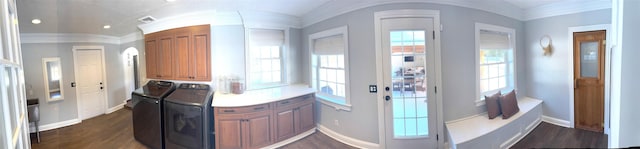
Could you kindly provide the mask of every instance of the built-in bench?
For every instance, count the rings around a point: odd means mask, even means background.
[[[446,122],[446,126],[449,136],[449,144],[452,149],[493,149],[498,148],[502,149],[511,147],[535,128],[541,121],[542,110],[541,105],[542,101],[541,100],[525,97],[518,100],[518,104],[520,111],[513,116],[507,119],[502,119],[502,115],[490,120],[487,114],[485,113],[470,117]]]

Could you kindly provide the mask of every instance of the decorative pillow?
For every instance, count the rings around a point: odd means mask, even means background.
[[[499,115],[501,114],[500,104],[499,101],[501,97],[501,92],[499,91],[495,94],[490,96],[486,96],[485,94],[485,101],[488,115],[489,119],[493,119]]]
[[[512,91],[504,95],[500,98],[500,106],[502,111],[503,119],[507,119],[512,116],[519,112],[519,108],[517,102],[515,90],[512,90]]]

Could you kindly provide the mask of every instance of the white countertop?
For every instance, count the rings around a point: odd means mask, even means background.
[[[236,107],[256,105],[261,104],[268,103],[291,98],[311,93],[315,93],[315,90],[307,85],[303,84],[295,84],[293,85],[263,89],[246,91],[242,94],[234,94],[230,93],[226,94],[219,93],[215,93],[212,103],[212,107]]]

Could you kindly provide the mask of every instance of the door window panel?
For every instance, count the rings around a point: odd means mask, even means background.
[[[581,62],[580,69],[580,73],[582,77],[587,77],[594,78],[598,77],[598,47],[599,43],[597,41],[594,41],[590,42],[584,42],[580,43],[580,64]]]
[[[426,92],[426,73],[425,37],[425,30],[411,30],[407,31],[390,31],[391,69],[391,74],[392,78],[393,98],[392,107],[394,138],[407,138],[424,137],[428,135],[428,122],[427,113]]]

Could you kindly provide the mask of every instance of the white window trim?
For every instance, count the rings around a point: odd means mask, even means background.
[[[476,91],[475,106],[481,106],[485,105],[485,101],[481,94],[480,89],[480,64],[479,60],[480,48],[480,42],[479,38],[480,34],[480,30],[489,30],[509,33],[511,35],[514,37],[509,41],[512,46],[513,52],[513,65],[514,65],[513,69],[514,89],[517,90],[517,47],[515,43],[517,39],[516,33],[514,29],[501,26],[494,25],[481,23],[475,23],[475,69]]]
[[[245,85],[247,90],[256,90],[269,88],[280,87],[288,85],[291,81],[289,80],[290,70],[290,65],[288,65],[290,62],[289,49],[290,43],[289,36],[289,28],[287,27],[260,26],[258,27],[245,27],[245,79]],[[281,48],[282,48],[280,52],[281,58],[281,83],[275,83],[256,85],[251,84],[249,79],[250,79],[251,70],[250,69],[250,53],[251,48],[250,37],[250,29],[263,29],[284,30],[284,42]]]
[[[338,35],[343,35],[344,44],[344,59],[345,81],[345,104],[337,103],[330,100],[331,97],[324,96],[316,92],[316,100],[326,105],[333,107],[337,110],[351,111],[350,93],[349,72],[349,59],[348,26],[342,26],[340,27],[334,28],[322,31],[309,35],[308,43],[309,61],[309,74],[310,85],[314,81],[312,75],[314,67],[312,62],[314,54],[313,55],[314,47],[314,40],[327,37]],[[313,88],[317,90],[314,86]]]

